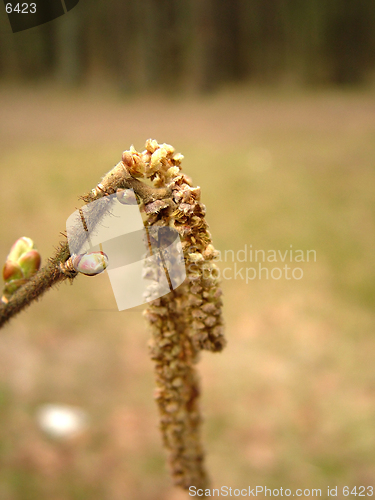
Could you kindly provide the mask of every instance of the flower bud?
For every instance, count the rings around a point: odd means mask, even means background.
[[[137,205],[137,200],[136,195],[135,195],[133,190],[129,189],[117,189],[116,194],[116,196],[118,200],[121,204],[130,205]]]
[[[41,257],[38,251],[33,248],[24,254],[19,258],[18,263],[22,270],[25,278],[29,278],[38,271],[41,261]]]
[[[27,237],[20,237],[12,246],[10,252],[7,258],[7,261],[11,260],[9,261],[17,262],[20,257],[25,253],[30,250],[34,248],[34,244],[33,240]]]
[[[4,265],[3,270],[3,278],[5,282],[7,282],[13,280],[21,279],[23,278],[23,274],[22,270],[20,266],[17,262],[13,262],[9,260],[7,260]]]
[[[72,262],[73,266],[78,272],[88,276],[94,276],[104,271],[108,266],[109,261],[108,257],[104,252],[98,251],[99,252],[94,252],[76,255],[72,256]]]
[[[12,245],[11,249],[3,268],[3,278],[5,282],[2,298],[3,302],[7,301],[11,295],[39,270],[41,259],[39,252],[35,249],[33,240],[27,237],[21,237]]]

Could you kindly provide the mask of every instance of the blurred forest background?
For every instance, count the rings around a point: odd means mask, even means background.
[[[212,485],[236,488],[259,485],[271,488],[322,488],[322,498],[326,498],[327,486],[370,486],[375,482],[375,192],[375,0],[83,0],[64,16],[38,27],[12,35],[4,10],[0,10],[0,255],[4,261],[12,243],[23,234],[34,239],[45,263],[60,239],[69,215],[80,205],[79,196],[93,188],[132,143],[141,151],[148,137],[169,143],[185,156],[182,167],[201,188],[215,247],[222,250],[262,249],[316,251],[316,261],[287,264],[303,269],[303,279],[223,280],[225,313],[228,347],[220,354],[204,353],[198,367],[202,380],[203,433]],[[73,286],[62,285],[10,322],[0,333],[0,500],[181,500],[189,496],[171,488],[157,422],[152,364],[147,351],[148,336],[140,307],[118,313],[107,275],[78,277]],[[87,426],[73,438],[59,437],[43,430],[36,416],[44,404],[73,405],[87,414]],[[281,261],[261,264],[270,268],[284,266]],[[230,267],[234,276],[234,262],[219,263],[220,268]],[[255,263],[237,262],[237,266],[253,267]]]
[[[0,47],[0,70],[3,77],[25,79],[55,78],[71,83],[81,83],[92,77],[107,79],[111,73],[110,80],[125,91],[165,89],[176,92],[184,90],[209,91],[223,83],[245,81],[266,83],[291,82],[313,85],[322,84],[358,84],[374,77],[375,41],[375,9],[373,0],[231,0],[114,0],[110,2],[103,0],[80,1],[63,22],[53,22],[14,36],[8,36],[6,16],[2,13]]]

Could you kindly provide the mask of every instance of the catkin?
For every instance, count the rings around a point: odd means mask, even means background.
[[[182,154],[175,154],[174,147],[150,139],[146,143],[144,152],[139,153],[133,147],[123,153],[122,160],[124,166],[133,177],[150,179],[156,188],[165,188],[170,194],[169,198],[144,204],[141,208],[146,227],[168,226],[177,231],[181,238],[186,270],[186,278],[183,284],[168,294],[149,303],[144,313],[151,329],[150,354],[155,364],[156,382],[155,398],[160,412],[160,426],[174,484],[186,489],[192,486],[203,489],[209,485],[204,465],[204,451],[201,443],[200,426],[202,419],[199,406],[199,379],[195,366],[198,360],[199,352],[203,349],[215,352],[221,351],[225,345],[222,311],[221,291],[215,261],[217,254],[212,244],[211,237],[205,218],[205,207],[200,200],[200,188],[193,186],[191,179],[181,172]],[[144,273],[152,273],[153,269],[146,269]]]

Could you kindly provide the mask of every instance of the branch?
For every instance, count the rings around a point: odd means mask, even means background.
[[[46,265],[41,269],[12,295],[7,303],[0,302],[0,328],[14,316],[30,305],[53,286],[68,279],[72,281],[78,274],[72,265],[68,242],[61,242],[55,253],[48,261]],[[155,188],[144,183],[133,177],[128,171],[124,163],[120,162],[109,172],[105,175],[101,182],[88,194],[81,197],[87,204],[116,192],[118,188],[127,189],[132,189],[145,205],[170,197],[170,190],[165,188]],[[105,202],[91,205],[86,213],[90,226],[94,227],[108,210],[108,206]],[[76,234],[72,233],[71,239],[79,244],[79,241],[82,237],[82,232],[77,227]]]

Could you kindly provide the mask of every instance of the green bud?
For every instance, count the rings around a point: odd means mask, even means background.
[[[20,237],[12,246],[10,252],[7,258],[7,260],[14,261],[12,262],[17,262],[20,257],[25,253],[34,248],[34,244],[33,240],[27,237]]]
[[[27,281],[31,277],[38,271],[41,261],[41,257],[38,251],[34,248],[34,244],[33,240],[27,237],[21,237],[12,245],[11,249],[3,268],[3,278],[5,282],[3,293],[2,301],[7,302],[11,295]]]
[[[29,278],[37,272],[40,266],[41,261],[41,257],[38,251],[33,248],[24,254],[19,258],[18,263],[22,270],[25,278]]]

